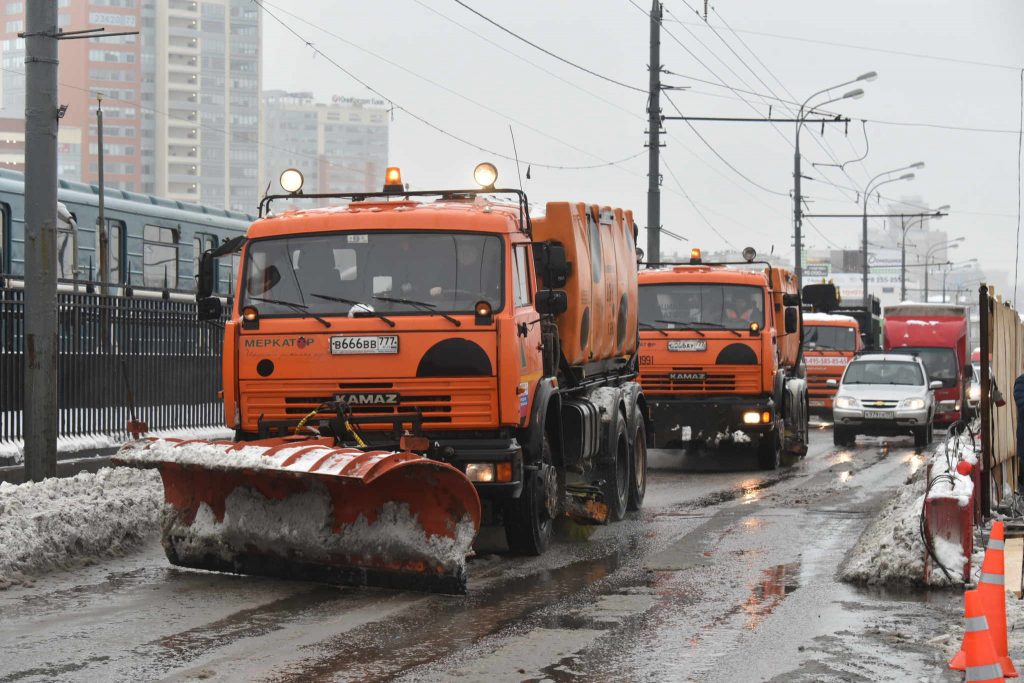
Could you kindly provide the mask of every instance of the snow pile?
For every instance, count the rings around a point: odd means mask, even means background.
[[[75,453],[85,451],[92,451],[120,447],[128,438],[124,435],[92,434],[85,435],[59,436],[57,442],[57,453]],[[165,438],[211,439],[233,439],[234,431],[223,427],[208,427],[206,428],[182,428],[152,431],[146,434],[150,436]],[[21,464],[24,459],[24,443],[19,441],[0,441],[0,458],[11,459],[14,465]]]
[[[83,473],[71,478],[53,478],[37,483],[27,483],[17,486],[6,483],[0,484],[0,590],[27,581],[27,575],[89,562],[96,558],[123,553],[159,531],[160,512],[163,506],[163,489],[159,475],[153,471],[142,471],[129,468],[104,468],[95,474]]]
[[[865,530],[840,569],[840,579],[847,582],[870,585],[922,583],[924,574],[924,559],[926,551],[920,533],[920,518],[925,488],[924,467],[901,487]]]
[[[950,438],[943,442],[935,451],[931,461],[933,482],[928,494],[929,500],[946,498],[957,499],[960,507],[970,506],[974,488],[973,478],[960,474],[956,470],[957,464],[961,459],[976,467],[980,451],[975,444],[965,439]]]
[[[159,440],[151,441],[144,439],[125,443],[115,456],[119,460],[132,465],[152,465],[162,462],[171,462],[217,469],[249,468],[254,469],[277,467],[278,463],[300,447],[280,451],[278,459],[266,457],[267,448],[260,446],[247,446],[228,452],[235,444],[212,443],[190,443],[184,447],[179,447],[179,441]]]
[[[803,319],[805,323],[828,322],[840,322],[851,325],[858,324],[856,320],[850,316],[839,314],[811,313],[803,313]]]

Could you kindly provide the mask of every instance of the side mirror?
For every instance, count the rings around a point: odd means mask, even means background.
[[[547,288],[560,288],[565,286],[571,267],[567,259],[564,246],[558,242],[548,241],[540,244],[535,244],[534,249],[535,268],[538,276]]]
[[[207,250],[200,256],[197,278],[197,286],[196,295],[198,301],[211,297],[216,283],[216,264],[211,250]]]
[[[535,296],[535,308],[539,314],[557,315],[566,311],[568,307],[568,298],[566,292],[561,290],[539,290]]]
[[[799,328],[799,310],[795,307],[790,306],[785,309],[785,334],[792,334],[797,332]]]
[[[198,300],[198,320],[202,321],[209,320],[217,320],[222,316],[223,310],[221,300],[217,297],[206,296]]]
[[[836,379],[829,379],[826,381],[826,385],[830,387],[838,387],[839,383]]]
[[[799,294],[793,294],[787,293],[783,295],[783,304],[786,306],[792,306],[797,307],[801,305],[801,298]]]
[[[938,380],[934,380],[929,383],[929,388],[932,390],[940,389],[944,386],[942,382]]]

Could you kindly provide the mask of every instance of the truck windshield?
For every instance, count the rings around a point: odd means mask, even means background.
[[[807,350],[817,350],[854,351],[856,347],[856,336],[854,328],[850,327],[824,326],[807,325],[804,332],[804,343]]]
[[[918,355],[924,364],[929,377],[929,381],[941,381],[944,388],[957,387],[958,365],[955,351],[949,348],[929,347],[906,347],[891,349],[892,353]]]
[[[667,329],[694,327],[723,328],[733,330],[747,329],[753,321],[764,327],[764,291],[756,286],[709,284],[673,284],[644,285],[639,287],[639,317],[645,327]]]
[[[503,298],[502,240],[499,236],[469,233],[417,232],[389,232],[329,233],[251,240],[246,250],[243,301],[257,298],[265,300],[254,304],[262,315],[296,315],[293,308],[264,301],[268,299],[302,304],[308,312],[323,315],[369,315],[385,312],[389,315],[423,315],[426,308],[441,313],[470,313],[478,301],[487,300],[495,311],[501,310]],[[409,300],[422,305],[408,305]]]
[[[920,385],[924,383],[920,368],[916,363],[903,361],[853,361],[848,367],[842,381],[843,385],[860,384],[907,385]]]

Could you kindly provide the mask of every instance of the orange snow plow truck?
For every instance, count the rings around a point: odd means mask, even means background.
[[[760,468],[778,468],[783,450],[798,456],[806,452],[808,440],[808,400],[801,359],[801,309],[796,279],[791,272],[765,264],[763,269],[751,270],[756,255],[751,247],[744,250],[744,264],[703,263],[699,249],[692,250],[689,264],[654,264],[639,275],[641,383],[649,402],[654,430],[653,447],[682,448],[699,445],[715,447],[731,443],[749,445],[756,449]]]
[[[484,190],[406,191],[396,168],[389,168],[383,192],[302,196],[300,175],[292,169],[281,176],[287,194],[266,197],[246,236],[202,255],[198,290],[200,318],[220,319],[223,303],[212,294],[217,258],[240,251],[240,276],[224,332],[223,393],[226,423],[236,431],[235,442],[137,441],[118,454],[128,464],[160,468],[171,518],[164,526],[164,547],[172,564],[214,570],[454,592],[466,591],[466,557],[481,523],[503,524],[510,550],[522,554],[543,554],[560,516],[591,525],[615,521],[642,504],[646,487],[647,407],[637,378],[637,267],[632,212],[581,203],[549,202],[543,216],[531,217],[526,195],[518,190],[494,190],[494,166],[482,164],[475,175]],[[313,198],[337,205],[270,214],[271,201]]]

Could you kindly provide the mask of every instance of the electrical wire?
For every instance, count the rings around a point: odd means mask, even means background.
[[[728,245],[734,249],[738,248],[712,224],[688,194],[672,169],[667,162],[663,161],[665,168],[677,186],[680,192],[690,204],[698,215],[711,230],[716,235]]]
[[[588,170],[618,165],[642,155],[643,151],[622,158],[614,161],[583,165],[563,165],[547,163],[526,159],[517,160],[515,156],[510,155],[485,147],[452,132],[406,108],[374,87],[325,53],[286,22],[266,7],[262,0],[252,0],[253,3],[288,32],[333,66],[370,92],[390,103],[393,108],[403,112],[420,123],[440,134],[464,145],[499,158],[551,170]]]
[[[457,4],[509,35],[555,59],[586,73],[603,80],[636,92],[647,93],[647,89],[634,86],[603,75],[560,56],[531,41],[481,13],[461,0],[452,0]]]

